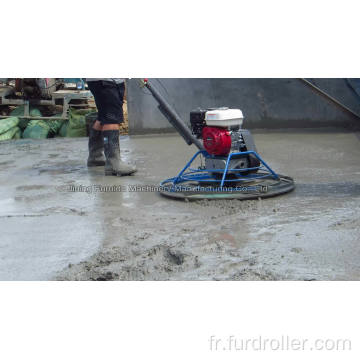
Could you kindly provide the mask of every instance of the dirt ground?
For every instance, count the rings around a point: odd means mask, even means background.
[[[2,230],[0,272],[0,280],[41,280],[45,279],[68,280],[360,280],[359,246],[360,226],[360,144],[358,134],[349,132],[308,131],[266,132],[256,131],[254,136],[259,153],[278,172],[295,178],[297,186],[294,192],[270,199],[246,201],[232,200],[219,200],[188,202],[168,199],[154,192],[131,191],[129,185],[157,184],[163,179],[175,175],[195,150],[187,146],[179,136],[121,137],[122,156],[125,160],[135,162],[140,170],[135,176],[120,178],[103,176],[103,168],[86,169],[87,138],[71,139],[21,140],[2,143],[0,147],[0,225]],[[104,191],[115,185],[123,185],[122,191]]]

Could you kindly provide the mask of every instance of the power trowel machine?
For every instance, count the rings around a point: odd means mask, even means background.
[[[198,150],[176,177],[166,179],[160,183],[160,193],[169,197],[189,199],[254,199],[275,196],[292,191],[295,187],[294,180],[290,177],[278,174],[263,160],[257,152],[253,138],[250,132],[242,128],[243,122],[243,115],[241,109],[231,109],[226,107],[202,109],[197,109],[190,112],[190,119],[191,129],[184,123],[180,117],[159,91],[148,79],[141,80],[142,86],[147,88],[159,104],[159,108],[170,123],[184,139],[188,145],[194,144]]]

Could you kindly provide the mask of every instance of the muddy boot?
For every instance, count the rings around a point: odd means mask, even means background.
[[[105,164],[105,158],[103,153],[104,147],[102,132],[91,127],[90,129],[89,136],[89,141],[88,146],[89,150],[89,154],[87,162],[87,166],[89,167],[100,166],[104,166]]]
[[[119,132],[118,130],[106,130],[102,131],[104,140],[104,147],[106,160],[105,167],[105,175],[125,176],[137,172],[136,167],[125,163],[121,160],[120,155]]]

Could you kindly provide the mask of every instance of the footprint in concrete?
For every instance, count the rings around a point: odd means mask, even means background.
[[[170,248],[166,251],[165,255],[168,260],[172,263],[176,265],[181,265],[184,263],[186,254],[178,250],[170,249]]]

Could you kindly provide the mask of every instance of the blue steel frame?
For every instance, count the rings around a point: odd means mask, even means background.
[[[176,177],[170,178],[162,181],[160,185],[165,186],[165,184],[172,183],[173,185],[182,183],[186,181],[196,181],[200,183],[203,182],[210,183],[208,182],[220,183],[220,188],[222,188],[225,183],[234,182],[247,181],[253,179],[257,179],[268,178],[270,175],[274,180],[280,179],[277,173],[273,171],[261,157],[254,151],[250,151],[230,153],[227,158],[225,169],[196,169],[189,167],[200,154],[207,158],[217,157],[210,155],[206,150],[200,150],[194,155]],[[229,169],[229,164],[232,157],[239,155],[250,155],[250,154],[255,156],[260,162],[260,166],[256,167],[239,169]],[[233,172],[238,172],[239,174],[236,179],[226,179],[226,176],[229,171]],[[219,173],[223,173],[222,180],[216,179],[210,175],[214,172]],[[240,174],[251,170],[263,170],[266,172],[256,173],[257,172],[245,175]]]

